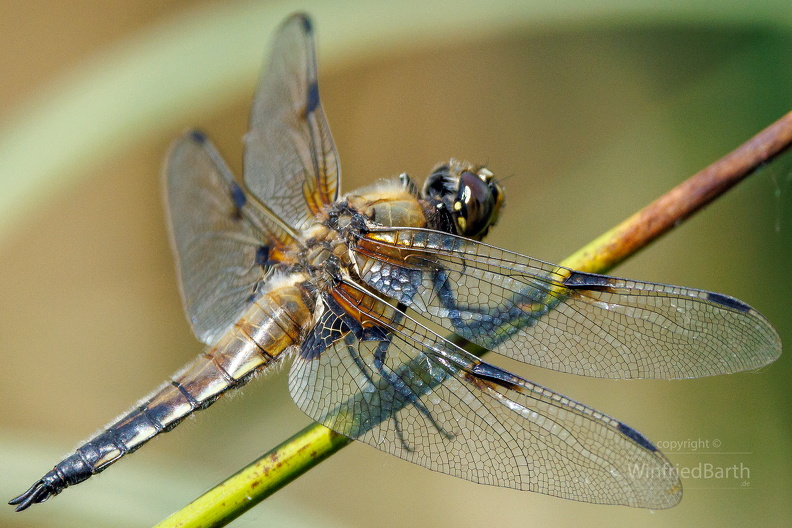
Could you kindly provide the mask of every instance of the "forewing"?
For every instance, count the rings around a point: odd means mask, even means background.
[[[674,468],[662,454],[637,431],[601,413],[475,358],[406,316],[399,323],[387,326],[391,342],[358,340],[351,331],[320,354],[298,353],[289,376],[290,393],[297,405],[313,419],[334,430],[424,467],[479,483],[533,491],[574,500],[660,509],[675,505],[681,498],[681,486]]]
[[[470,240],[434,231],[399,228],[376,230],[359,239],[356,246],[361,277],[375,289],[406,304],[422,316],[484,348],[530,364],[574,374],[611,378],[694,378],[754,369],[771,363],[781,354],[780,338],[768,321],[756,310],[734,298],[706,291],[578,272]]]
[[[340,183],[340,170],[337,154],[319,98],[313,37],[310,21],[305,15],[298,14],[287,20],[277,34],[269,64],[259,85],[251,114],[250,131],[245,135],[244,180],[249,190],[276,215],[296,230],[301,230],[322,207],[337,200]]]
[[[172,246],[175,254],[183,304],[194,333],[204,343],[211,344],[235,322],[246,306],[258,282],[263,278],[262,255],[266,255],[268,241],[263,232],[253,226],[244,213],[248,206],[244,192],[234,181],[218,152],[202,133],[193,130],[180,138],[172,145],[166,160],[165,171],[166,203]]]

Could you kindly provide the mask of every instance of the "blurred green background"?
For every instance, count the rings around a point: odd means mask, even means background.
[[[253,87],[275,26],[297,8],[312,12],[317,30],[322,98],[342,160],[345,191],[405,171],[420,179],[439,161],[454,157],[485,163],[506,182],[507,210],[488,242],[546,260],[559,260],[792,109],[792,13],[787,2],[692,4],[656,1],[597,4],[562,0],[551,5],[435,1],[430,9],[419,3],[142,1],[0,2],[0,353],[0,499],[18,495],[79,442],[150,391],[201,350],[182,315],[164,223],[158,174],[170,140],[190,125],[208,130],[237,172]],[[679,467],[748,467],[747,479],[684,479],[685,497],[677,508],[659,512],[590,505],[469,483],[427,471],[362,445],[353,444],[235,522],[234,526],[486,526],[607,524],[613,526],[786,525],[792,517],[790,360],[788,354],[761,372],[690,381],[617,381],[585,379],[502,362],[517,373],[630,423],[660,445]],[[309,422],[290,401],[283,369],[254,381],[241,395],[226,399],[103,474],[22,515],[0,507],[3,526],[146,526],[158,521]],[[763,312],[791,344],[789,261],[792,253],[792,156],[784,156],[614,272],[624,276],[715,290],[741,298]]]

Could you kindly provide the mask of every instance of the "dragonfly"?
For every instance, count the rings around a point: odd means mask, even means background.
[[[779,335],[763,315],[740,300],[719,293],[581,272],[488,245],[481,241],[500,217],[505,190],[488,168],[453,159],[436,167],[421,187],[405,174],[341,196],[339,160],[319,97],[312,23],[305,14],[295,14],[281,26],[254,101],[244,152],[244,178],[238,181],[204,132],[188,130],[168,151],[164,174],[169,227],[184,308],[195,336],[207,346],[206,351],[116,421],[74,451],[10,504],[21,511],[97,474],[158,435],[290,356],[289,391],[295,403],[311,418],[333,430],[426,468],[483,484],[526,490],[578,501],[657,509],[672,507],[681,500],[682,487],[673,465],[648,438],[623,422],[487,362],[467,350],[474,346],[532,365],[567,373],[605,378],[694,378],[756,369],[774,361],[782,353]]]

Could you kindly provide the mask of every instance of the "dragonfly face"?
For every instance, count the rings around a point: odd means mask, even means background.
[[[499,216],[504,192],[487,169],[452,160],[435,168],[421,191],[405,176],[341,196],[339,162],[319,98],[311,23],[305,15],[294,15],[278,31],[272,57],[257,94],[245,143],[244,185],[237,182],[205,134],[192,130],[176,141],[167,157],[165,172],[170,229],[185,310],[195,334],[209,349],[123,417],[76,450],[11,503],[20,511],[90,477],[158,435],[294,350],[288,386],[295,403],[309,416],[336,431],[423,466],[473,481],[597,503],[666,509],[681,500],[681,485],[672,465],[645,436],[620,421],[479,359],[459,345],[467,342],[526,363],[574,374],[615,378],[692,378],[754,369],[772,362],[781,353],[779,336],[761,314],[741,301],[716,293],[579,272],[480,243]]]
[[[436,229],[454,232],[464,237],[480,240],[486,235],[490,227],[496,223],[503,200],[503,190],[497,183],[490,171],[482,167],[477,168],[461,166],[452,160],[449,164],[439,165],[426,180],[423,189],[423,198],[436,207],[437,211],[451,218],[450,226],[438,225]]]

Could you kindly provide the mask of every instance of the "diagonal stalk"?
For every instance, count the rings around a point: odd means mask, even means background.
[[[688,218],[784,151],[792,144],[792,112],[790,112],[726,156],[700,171],[621,223],[582,248],[563,261],[561,265],[582,271],[596,273],[606,272]],[[315,422],[270,451],[159,524],[156,528],[183,527],[205,528],[224,526],[331,455],[353,441]]]

